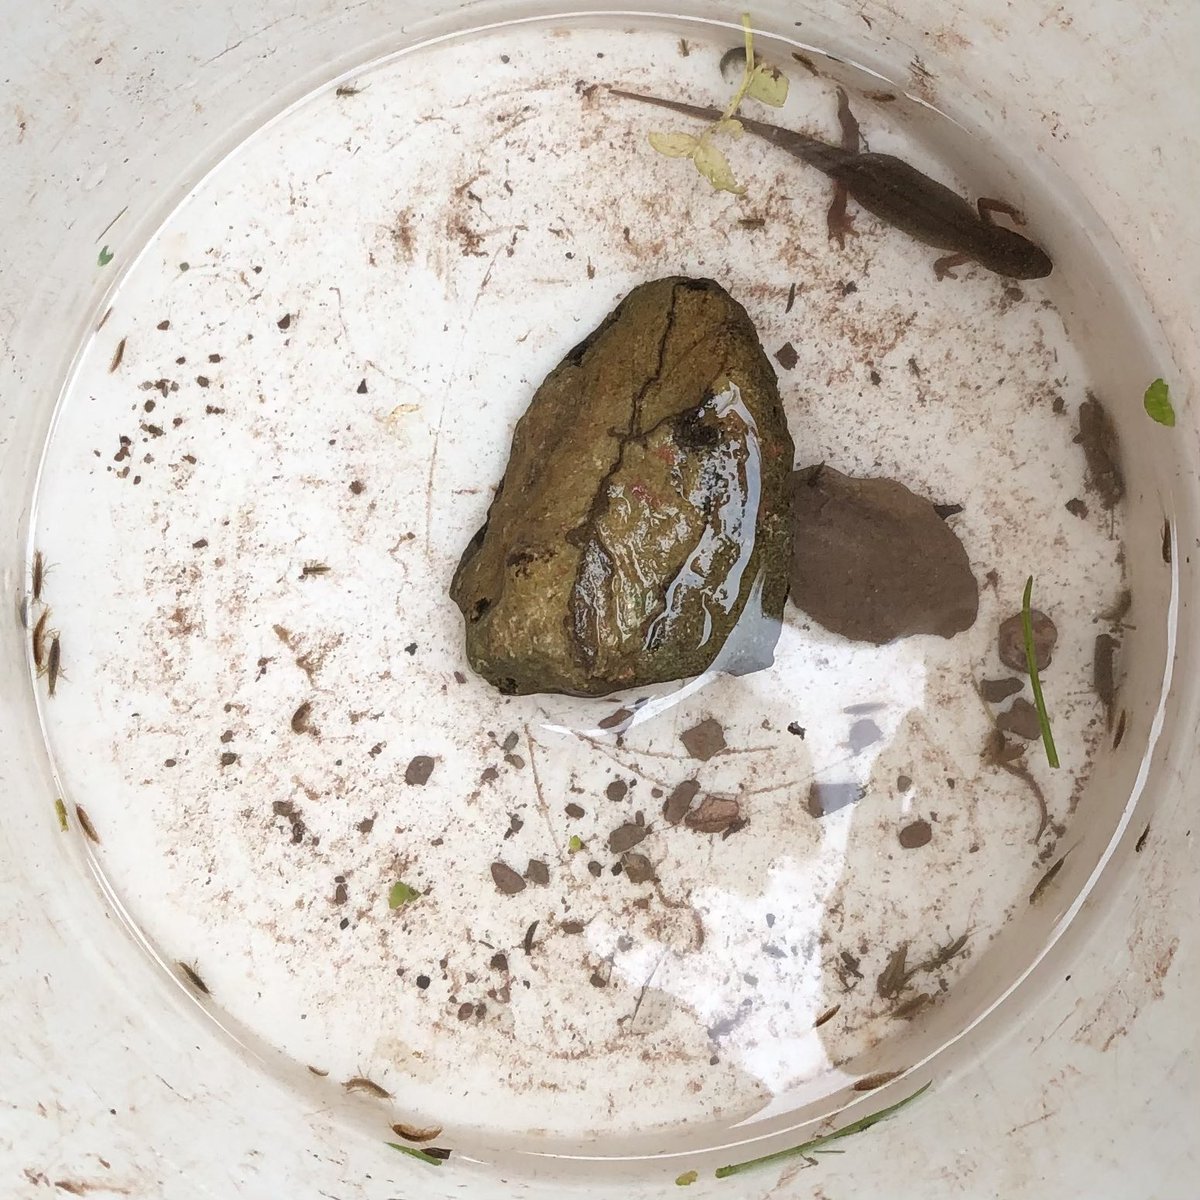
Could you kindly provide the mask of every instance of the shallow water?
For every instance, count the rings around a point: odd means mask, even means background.
[[[499,1145],[642,1154],[725,1143],[807,1105],[848,1098],[855,1078],[907,1068],[967,1019],[947,1001],[973,975],[980,996],[998,996],[1020,971],[988,969],[990,942],[1035,910],[1028,897],[1065,849],[1107,719],[1092,685],[1094,639],[1123,588],[1122,519],[1088,490],[1076,414],[1104,372],[1066,332],[1057,304],[1070,263],[1046,281],[1016,285],[973,267],[939,284],[929,249],[860,213],[844,251],[826,238],[827,179],[749,138],[729,150],[747,196],[720,194],[645,143],[664,115],[605,95],[605,82],[715,102],[729,94],[702,28],[560,23],[514,27],[418,51],[363,71],[339,95],[332,84],[266,127],[197,186],[131,268],[62,401],[38,493],[35,542],[51,566],[42,594],[61,637],[64,673],[42,713],[65,796],[85,809],[100,840],[93,851],[116,899],[167,965],[183,961],[202,977],[214,1015],[241,1038],[341,1101],[344,1080],[366,1076],[395,1097],[359,1099],[357,1112],[384,1136],[391,1121],[446,1128],[440,1142],[484,1156]],[[596,701],[502,696],[470,674],[448,579],[504,468],[512,426],[545,373],[637,282],[674,273],[714,276],[746,306],[769,353],[792,346],[779,378],[799,463],[896,478],[937,503],[964,506],[950,519],[982,588],[976,625],[951,640],[922,636],[879,647],[842,641],[790,607],[772,669]],[[1061,635],[1045,684],[1063,765],[1052,773],[1035,742],[1025,756],[1051,816],[1044,835],[1031,786],[981,758],[994,715],[974,684],[1003,676],[995,636],[1030,574]],[[943,118],[915,100],[867,98],[851,95],[871,149],[895,152],[970,195],[1005,184],[994,159],[939,161]],[[835,138],[833,86],[773,49],[793,79],[784,121]],[[679,826],[664,820],[664,801],[688,782],[727,804]],[[618,828],[657,879],[634,883],[608,839]],[[854,802],[812,816],[813,786]],[[519,893],[497,886],[496,862],[528,878]],[[396,910],[387,901],[397,880],[422,894]],[[605,721],[629,702],[649,698],[632,724]]]

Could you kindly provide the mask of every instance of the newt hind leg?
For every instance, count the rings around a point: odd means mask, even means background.
[[[1000,200],[980,197],[977,201],[977,208],[981,219],[989,224],[995,224],[994,214],[999,213],[1006,215],[1017,225],[1026,225],[1026,219],[1023,213],[1010,203]]]
[[[833,198],[827,211],[827,228],[829,239],[837,242],[840,248],[845,247],[845,238],[849,235],[856,235],[853,219],[847,210],[849,192],[846,183],[835,180]],[[839,86],[837,90],[838,104],[838,118],[841,130],[841,148],[857,155],[861,148],[861,135],[859,123],[851,111],[845,90]]]
[[[844,248],[846,236],[857,236],[853,220],[847,209],[849,191],[843,182],[835,182],[833,198],[826,213],[828,238],[838,243],[839,248]]]

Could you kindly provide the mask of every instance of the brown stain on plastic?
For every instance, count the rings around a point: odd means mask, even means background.
[[[1072,1041],[1105,1052],[1131,1031],[1148,1007],[1165,996],[1165,983],[1180,945],[1180,938],[1161,923],[1160,914],[1180,902],[1180,885],[1171,876],[1163,859],[1152,859],[1143,881],[1140,899],[1135,911],[1136,925],[1126,938],[1127,961],[1111,974],[1112,984],[1104,994],[1087,1005]]]

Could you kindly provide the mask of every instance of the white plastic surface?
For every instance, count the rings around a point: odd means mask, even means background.
[[[9,913],[4,930],[0,1167],[12,1195],[246,1196],[549,1195],[587,1186],[587,1170],[533,1172],[526,1160],[503,1182],[458,1163],[438,1171],[399,1159],[355,1126],[330,1118],[322,1094],[283,1085],[216,1036],[185,992],[168,989],[86,883],[84,849],[59,837],[39,732],[31,726],[22,631],[15,620],[3,639],[3,887]],[[1199,966],[1185,935],[1197,893],[1188,804],[1195,708],[1188,670],[1178,670],[1158,752],[1149,834],[1134,851],[1151,809],[1138,810],[1082,912],[1021,992],[935,1071],[935,1089],[914,1109],[786,1183],[777,1172],[696,1186],[692,1194],[778,1195],[1042,1196],[1048,1187],[1119,1197],[1185,1198],[1194,1164],[1197,1088],[1196,1042],[1188,1015]],[[7,186],[0,195],[13,237],[0,281],[6,357],[0,480],[9,517],[4,590],[15,601],[24,590],[27,487],[58,387],[109,282],[96,264],[100,246],[138,250],[172,201],[196,183],[192,173],[285,101],[347,68],[399,40],[395,13],[364,4],[345,12],[263,10],[244,31],[217,6],[165,8],[150,19],[113,7],[104,16],[61,14],[53,31],[13,8],[6,9]],[[944,83],[947,102],[980,105],[974,116],[1010,148],[1038,147],[1071,177],[1106,222],[1168,335],[1180,426],[1169,436],[1134,414],[1127,439],[1138,462],[1196,462],[1196,429],[1188,408],[1195,368],[1197,220],[1175,197],[1192,194],[1195,169],[1177,149],[1197,118],[1197,94],[1185,71],[1197,48],[1196,18],[1167,8],[1137,31],[1103,23],[1100,11],[1023,10],[1022,25],[1039,31],[1007,39],[987,15],[961,9],[925,34],[870,6],[847,16],[845,56],[865,61],[874,42],[890,67],[918,53]],[[1195,485],[1167,477],[1155,481],[1178,530],[1173,566],[1179,577],[1179,646],[1191,646],[1189,549],[1195,549]],[[1157,558],[1159,531],[1150,503],[1130,540]],[[631,1170],[626,1194],[663,1192]],[[1143,81],[1153,74],[1165,97],[1149,104]],[[812,40],[834,49],[840,43],[822,29]]]

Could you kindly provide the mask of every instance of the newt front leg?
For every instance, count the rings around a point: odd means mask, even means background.
[[[936,278],[940,281],[946,278],[957,279],[952,269],[973,261],[970,255],[963,253],[956,253],[938,258],[933,265]]]
[[[996,199],[980,197],[976,204],[981,219],[991,224],[995,224],[994,213],[1001,213],[1008,216],[1015,224],[1023,226],[1027,223],[1022,211],[1010,203]]]

